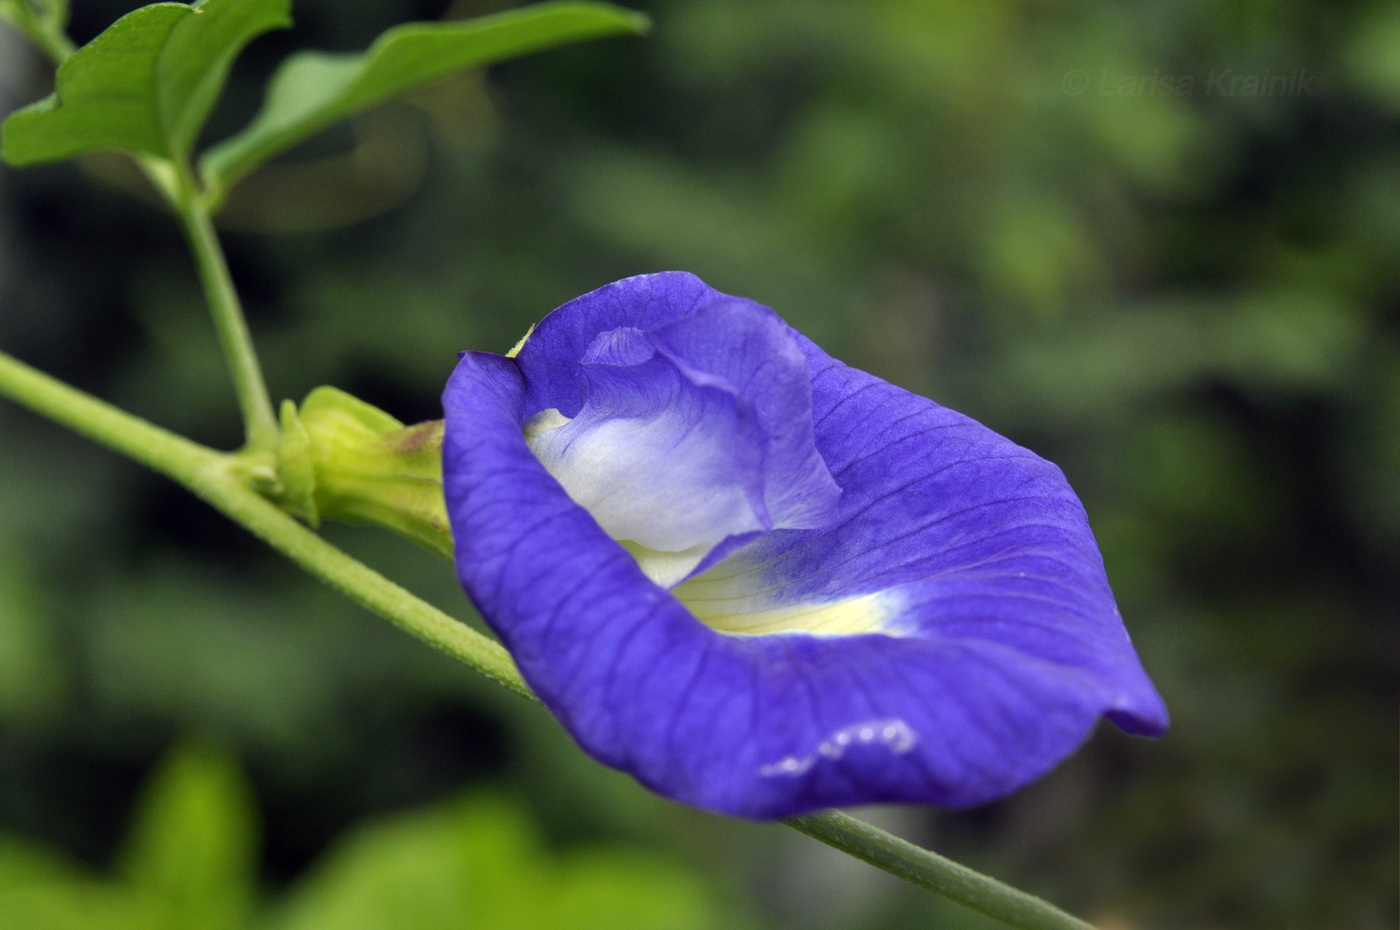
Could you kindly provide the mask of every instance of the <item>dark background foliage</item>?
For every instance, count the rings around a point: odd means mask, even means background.
[[[533,320],[567,299],[624,275],[678,267],[771,306],[841,359],[969,414],[1061,464],[1085,500],[1134,640],[1175,716],[1166,740],[1143,742],[1106,728],[1053,775],[1008,801],[967,812],[870,811],[894,829],[1114,927],[1387,928],[1395,927],[1400,530],[1400,7],[1378,0],[1323,5],[1272,0],[1164,4],[812,0],[661,0],[652,36],[567,49],[445,82],[318,139],[248,182],[228,210],[226,243],[275,395],[297,398],[323,382],[353,391],[406,420],[429,419],[458,349],[507,349]],[[557,847],[606,838],[687,862],[715,894],[771,926],[983,926],[781,830],[720,822],[667,805],[583,759],[549,719],[307,580],[177,489],[8,405],[0,403],[0,831],[45,842],[103,870],[123,836],[139,787],[172,742],[195,735],[233,748],[252,778],[262,822],[262,884],[272,892],[295,881],[338,835],[365,819],[488,786],[518,799]],[[239,441],[237,416],[181,241],[167,216],[123,192],[118,165],[100,160],[0,174],[0,347],[152,419],[227,449]],[[447,14],[442,2],[297,0],[295,29],[258,40],[240,63],[209,138],[241,126],[275,62],[299,46],[353,51],[396,22]],[[400,540],[341,526],[335,540],[464,618],[471,612],[445,567]],[[0,97],[6,111],[48,92],[44,65],[7,33],[0,40]],[[84,42],[133,5],[120,0],[75,0],[73,37]],[[467,0],[449,12],[473,16],[497,5]]]

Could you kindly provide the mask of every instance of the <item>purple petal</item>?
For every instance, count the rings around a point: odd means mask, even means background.
[[[964,416],[836,361],[803,339],[812,373],[817,447],[845,491],[835,523],[819,533],[773,533],[675,592],[684,600],[701,600],[708,621],[723,612],[754,614],[798,605],[831,603],[874,592],[899,595],[898,614],[871,628],[900,635],[987,640],[1074,667],[1091,668],[1119,686],[1107,710],[1121,727],[1135,733],[1159,734],[1166,728],[1166,711],[1137,659],[1119,615],[1083,508],[1057,467]]]
[[[658,356],[679,358],[751,395],[766,388],[751,363],[728,372],[702,327],[687,333],[686,317],[715,301],[714,293],[689,275],[654,275],[613,285],[558,310],[529,338],[517,361],[481,353],[466,353],[446,390],[445,486],[462,583],[539,695],[588,753],[673,798],[723,813],[767,819],[832,806],[889,800],[965,806],[999,796],[1042,774],[1076,747],[1105,713],[1133,732],[1158,733],[1166,726],[1165,710],[1138,663],[1116,611],[1084,513],[1057,468],[957,414],[846,367],[796,336],[810,373],[815,448],[842,490],[833,519],[812,528],[773,531],[670,593],[649,580],[636,561],[546,470],[521,434],[526,418],[549,408],[578,417],[593,386],[578,370],[600,334],[627,327],[650,333]],[[696,617],[728,609],[733,617],[777,618],[790,632],[761,635],[724,634]],[[847,636],[802,632],[815,616]],[[793,455],[786,467],[800,471],[802,455]]]
[[[636,302],[616,299],[640,280],[629,279],[578,299],[546,319],[521,349],[521,366],[526,375],[528,418],[524,427],[531,449],[575,500],[591,513],[612,537],[626,542],[654,581],[668,588],[774,528],[817,528],[832,522],[840,493],[813,441],[811,383],[798,336],[768,309],[706,289],[696,293],[691,276],[676,276],[686,301],[685,315],[660,314],[660,324],[610,310]],[[551,360],[540,355],[539,346],[562,346],[567,355]]]

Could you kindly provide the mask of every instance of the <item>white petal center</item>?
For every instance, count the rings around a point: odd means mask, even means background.
[[[695,428],[682,417],[664,413],[648,418],[615,418],[593,423],[564,417],[554,408],[532,416],[523,427],[528,447],[577,504],[585,508],[612,538],[625,542],[651,579],[666,588],[679,582],[719,543],[731,535],[763,529],[744,487],[715,481],[713,476],[728,474],[734,451],[716,432]]]

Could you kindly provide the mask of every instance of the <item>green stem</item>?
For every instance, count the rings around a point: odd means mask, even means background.
[[[218,336],[234,385],[244,423],[248,448],[267,452],[275,447],[278,434],[277,420],[245,319],[240,301],[233,285],[226,261],[209,213],[188,172],[178,170],[176,192],[171,198],[186,234]]]
[[[13,8],[13,17],[11,21],[20,31],[42,50],[55,66],[61,65],[77,49],[64,32],[64,24],[61,20],[31,6],[28,0],[21,0]]]
[[[1000,921],[1006,925],[1024,930],[1095,930],[1092,926],[1056,908],[1047,902],[903,840],[839,811],[830,811],[788,819],[785,823],[794,829],[891,874]]]
[[[536,700],[504,648],[430,605],[325,541],[245,485],[251,457],[217,452],[142,420],[38,371],[0,351],[0,394],[136,461],[182,485],[313,575],[402,629],[523,696]],[[902,879],[977,910],[1020,930],[1094,930],[1091,926],[1033,897],[846,815],[833,810],[786,820],[786,825]]]
[[[205,198],[187,165],[154,158],[139,157],[135,160],[176,211],[187,238],[223,352],[232,377],[245,428],[248,449],[269,452],[276,447],[278,435],[277,420],[239,300]],[[75,46],[63,31],[63,22],[39,14],[22,1],[17,8],[15,24],[59,66],[75,52]]]
[[[65,34],[49,29],[40,29],[30,36],[56,66],[60,65],[76,51],[76,47]]]
[[[503,647],[425,602],[325,541],[244,484],[248,457],[225,454],[200,445],[129,414],[58,381],[0,351],[0,394],[128,457],[181,484],[316,577],[397,626],[521,695],[533,697]]]

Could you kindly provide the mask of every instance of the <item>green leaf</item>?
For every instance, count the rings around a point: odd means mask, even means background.
[[[91,151],[113,149],[171,159],[185,158],[221,91],[234,58],[249,41],[268,30],[288,25],[289,0],[204,0],[192,6],[178,3],[156,3],[124,16],[59,67],[54,94],[13,114],[3,125],[3,157],[10,165],[21,166],[62,159]]]
[[[192,7],[193,14],[175,29],[160,57],[157,79],[162,117],[174,154],[181,157],[189,152],[223,88],[232,62],[251,40],[268,31],[290,26],[290,0],[203,0]]]
[[[190,12],[183,4],[164,3],[140,9],[120,19],[60,67],[54,94],[11,115],[3,125],[3,156],[8,163],[19,166],[66,158],[89,150],[111,148],[162,155],[164,148],[152,92],[159,52],[175,25]]]
[[[385,32],[364,54],[301,53],[290,58],[274,76],[262,110],[243,132],[211,148],[200,163],[205,183],[215,197],[263,162],[332,123],[421,84],[461,70],[483,66],[568,43],[617,34],[643,32],[648,25],[645,16],[600,2],[551,2],[462,22],[405,24]]]
[[[536,825],[520,805],[493,795],[468,795],[457,800],[360,826],[335,844],[274,912],[268,926],[276,930],[454,930],[473,927],[494,930],[697,930],[749,926],[739,914],[727,913],[695,874],[656,852],[605,845],[554,852],[543,843]]]
[[[177,749],[167,758],[149,784],[120,859],[121,869],[133,889],[154,904],[165,919],[157,922],[171,930],[241,930],[253,905],[257,847],[254,800],[235,761],[220,753],[200,746]]]
[[[551,861],[542,854],[536,830],[522,810],[497,798],[467,798],[361,825],[336,843],[289,895],[271,926],[276,930],[330,930],[347,927],[363,930],[486,928],[494,930],[525,930],[549,926],[540,920],[542,903],[550,891]]]
[[[66,856],[27,840],[0,834],[0,912],[6,930],[152,930],[159,916],[146,900],[124,888],[102,880]]]

